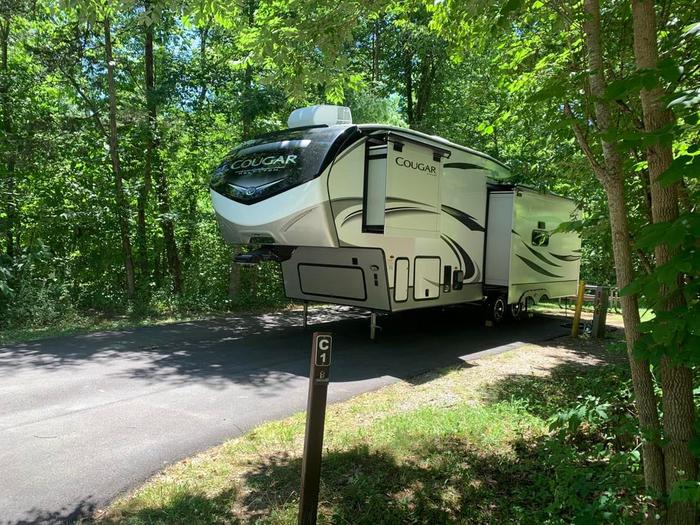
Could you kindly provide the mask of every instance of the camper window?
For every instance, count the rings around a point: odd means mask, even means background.
[[[387,173],[387,145],[386,140],[373,137],[367,141],[365,153],[364,191],[363,208],[363,231],[369,233],[383,233],[385,224],[386,179]]]
[[[211,182],[212,189],[233,199],[248,204],[254,203],[311,180],[318,176],[336,152],[339,146],[345,144],[347,133],[351,133],[357,128],[337,127],[313,128],[288,130],[245,142],[233,150],[220,165],[213,176]]]
[[[549,233],[545,230],[532,230],[532,236],[531,241],[533,246],[548,246],[549,242],[549,237],[550,237]]]

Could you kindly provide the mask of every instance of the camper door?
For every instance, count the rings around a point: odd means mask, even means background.
[[[385,234],[394,236],[433,237],[439,236],[440,220],[440,177],[442,169],[440,153],[429,147],[407,141],[401,141],[400,137],[389,138],[387,156],[386,199],[385,208]]]

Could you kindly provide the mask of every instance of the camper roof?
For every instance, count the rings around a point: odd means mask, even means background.
[[[407,135],[412,135],[418,137],[423,141],[429,141],[441,146],[446,146],[467,152],[493,162],[499,168],[506,172],[498,175],[501,177],[507,177],[511,174],[507,165],[489,155],[474,149],[451,142],[441,137],[434,135],[429,135],[415,130],[393,126],[378,124],[358,124],[357,127],[362,130],[366,130],[370,131],[377,130],[384,130]]]

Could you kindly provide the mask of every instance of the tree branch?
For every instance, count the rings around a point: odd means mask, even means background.
[[[620,99],[616,99],[616,102],[620,108],[621,108],[626,112],[630,114],[634,122],[635,127],[639,130],[644,130],[644,124],[641,118],[639,118],[629,106],[627,103]]]
[[[606,178],[606,171],[596,158],[581,127],[575,118],[573,112],[569,103],[564,103],[563,109],[564,115],[571,120],[571,127],[579,146],[588,160],[595,174],[602,183]]]

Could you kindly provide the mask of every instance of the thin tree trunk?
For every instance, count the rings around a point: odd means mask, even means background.
[[[228,289],[228,295],[231,300],[236,301],[239,299],[241,288],[241,269],[239,264],[235,262],[236,256],[241,253],[240,251],[240,247],[234,246],[231,251],[231,258]]]
[[[158,160],[159,141],[157,123],[157,103],[155,89],[155,77],[153,43],[153,24],[147,24],[145,31],[145,64],[146,98],[148,117],[148,133],[146,147],[146,157],[144,177],[144,181],[150,181],[152,173],[155,182],[156,194],[158,202],[159,220],[163,234],[169,270],[173,281],[173,291],[177,294],[182,291],[181,263],[177,248],[171,211],[168,186],[166,177]],[[150,3],[146,1],[146,8],[148,11]]]
[[[412,54],[410,50],[406,48],[405,53],[405,65],[404,69],[405,81],[405,87],[406,105],[407,117],[409,128],[413,128],[415,122],[414,119],[413,94],[413,73]]]
[[[6,254],[13,259],[15,252],[15,232],[17,220],[17,206],[15,184],[15,157],[14,150],[15,146],[12,139],[12,106],[9,99],[9,85],[10,79],[8,57],[8,51],[11,22],[9,17],[0,20],[0,37],[1,59],[0,71],[2,76],[0,80],[0,96],[2,103],[2,120],[5,172],[6,216],[6,230],[5,234],[6,244]]]
[[[118,137],[116,115],[116,91],[114,73],[115,64],[112,49],[110,18],[106,16],[103,23],[104,31],[105,55],[108,79],[109,119],[109,150],[115,185],[115,191],[117,210],[117,217],[119,225],[123,259],[125,268],[127,291],[127,297],[132,300],[135,294],[134,265],[127,217],[128,207],[123,187],[118,146]]]
[[[147,119],[147,145],[146,156],[144,164],[144,174],[142,184],[140,188],[137,202],[138,210],[138,219],[137,221],[138,229],[139,266],[143,277],[148,276],[148,257],[147,234],[146,214],[152,182],[152,169],[153,145],[152,136],[151,117],[149,112]],[[145,55],[146,96],[147,98],[151,95],[149,87],[154,81],[149,82],[149,71],[152,76],[152,70],[148,64],[149,59],[148,44],[148,28],[146,32]],[[151,56],[152,54],[152,44],[151,46]],[[152,55],[150,59],[152,63]]]
[[[636,296],[621,297],[621,303],[628,354],[640,426],[644,440],[642,449],[644,465],[645,484],[651,494],[659,496],[665,493],[663,454],[659,444],[660,430],[658,411],[658,401],[654,391],[653,380],[648,362],[634,359],[633,348],[639,337],[639,316]],[[588,150],[587,154],[599,179],[605,188],[608,199],[617,285],[621,289],[628,285],[634,278],[627,211],[624,199],[623,168],[622,160],[615,144],[601,138],[604,166],[597,165]],[[586,41],[590,88],[593,99],[597,124],[600,134],[604,136],[612,128],[611,111],[604,97],[606,86],[603,58],[599,0],[584,0],[584,13],[586,18],[583,25]],[[577,137],[581,143],[580,132]]]
[[[661,361],[661,382],[663,393],[663,417],[665,444],[664,449],[666,484],[667,491],[671,492],[678,481],[697,479],[697,462],[689,448],[689,442],[694,436],[695,411],[693,397],[692,372],[690,368],[673,362],[669,356],[664,356]],[[678,201],[677,184],[666,186],[659,183],[659,178],[670,166],[673,160],[672,143],[657,141],[648,146],[647,153],[650,181],[652,216],[654,223],[673,221],[678,217]],[[639,70],[656,69],[658,60],[656,18],[653,0],[632,0],[635,63]],[[673,116],[664,103],[664,91],[659,85],[649,89],[642,89],[640,94],[645,131],[651,134],[673,123]],[[688,502],[671,502],[668,511],[668,524],[695,524],[695,504]],[[656,267],[666,264],[673,255],[673,251],[664,243],[655,248]],[[682,294],[675,293],[661,304],[661,309],[667,311],[686,305]],[[677,278],[677,286],[683,286],[680,273]],[[662,289],[661,294],[667,294],[669,290]]]
[[[251,109],[255,107],[253,103],[253,70],[251,65],[247,63],[244,75],[243,90],[243,106],[241,111],[242,129],[242,139],[245,140],[251,138],[254,118],[255,116]],[[241,277],[241,266],[235,262],[235,258],[242,252],[240,246],[233,246],[231,253],[231,262],[230,266],[228,295],[230,299],[236,300],[240,297]],[[247,22],[249,27],[253,27],[255,22],[255,11],[257,7],[257,0],[248,0],[246,4],[247,12]]]
[[[414,120],[419,126],[424,119],[428,109],[433,86],[437,71],[436,62],[432,54],[427,54],[422,60],[418,89],[417,87],[416,105],[414,113]]]
[[[380,49],[380,19],[376,19],[373,30],[372,53],[372,78],[373,82],[378,82],[380,73],[379,71]]]

